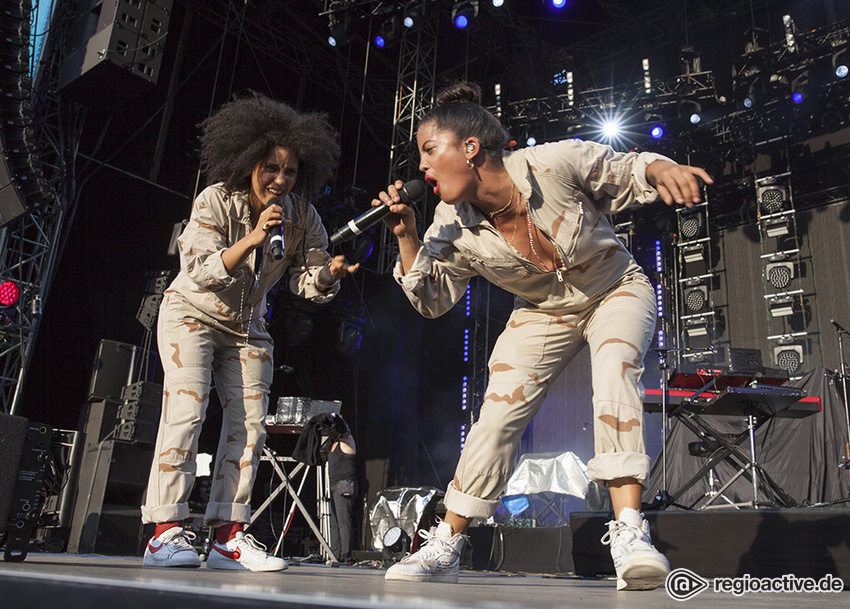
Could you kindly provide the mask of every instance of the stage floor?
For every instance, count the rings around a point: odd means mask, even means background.
[[[850,606],[850,592],[828,593],[751,593],[740,597],[707,589],[689,600],[681,602],[671,598],[663,588],[647,592],[616,592],[614,579],[586,579],[565,577],[519,576],[463,570],[457,585],[385,582],[383,569],[364,567],[335,567],[313,564],[294,564],[286,571],[275,573],[239,573],[197,569],[167,569],[142,567],[142,559],[83,555],[30,553],[23,563],[0,562],[0,606],[18,609],[165,609],[270,608],[283,609],[315,607],[378,608],[516,608],[601,609],[625,607],[636,609],[685,606],[689,609],[715,609],[719,607],[775,608],[779,603],[796,607]]]

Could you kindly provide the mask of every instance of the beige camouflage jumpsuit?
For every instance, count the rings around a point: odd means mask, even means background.
[[[213,380],[225,413],[212,478],[211,496],[204,518],[210,525],[220,521],[249,522],[251,490],[265,437],[264,419],[268,409],[268,392],[273,373],[273,343],[265,325],[266,295],[288,269],[290,292],[317,302],[330,301],[339,289],[338,283],[323,292],[316,287],[315,278],[329,259],[327,234],[314,207],[295,200],[300,219],[297,224],[283,228],[284,256],[280,261],[272,258],[269,241],[231,275],[223,264],[221,253],[252,230],[247,193],[228,193],[220,183],[205,189],[195,200],[189,222],[179,239],[181,271],[164,294],[158,318],[158,345],[164,369],[164,384],[161,419],[142,517],[145,524],[177,521],[189,518],[188,498],[195,480],[198,437],[205,417]]]
[[[646,165],[663,157],[647,153],[619,153],[599,144],[569,140],[504,153],[503,160],[510,177],[527,202],[531,221],[555,243],[564,265],[557,271],[543,271],[519,254],[476,207],[466,202],[453,206],[440,202],[412,267],[404,276],[399,262],[393,273],[417,311],[428,318],[445,314],[464,294],[470,277],[477,275],[516,295],[515,308],[494,347],[489,363],[489,381],[478,421],[471,428],[445,502],[448,510],[465,517],[488,517],[493,514],[513,468],[517,447],[525,428],[541,406],[551,383],[585,344],[590,346],[596,456],[587,464],[590,478],[603,484],[618,478],[634,478],[644,485],[650,466],[644,447],[641,373],[656,324],[656,301],[651,284],[615,234],[605,215],[656,200],[657,193],[645,180]]]

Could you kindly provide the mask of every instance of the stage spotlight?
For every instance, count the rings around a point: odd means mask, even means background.
[[[801,345],[797,344],[787,344],[774,347],[774,361],[777,367],[786,371],[792,374],[800,370],[803,360],[803,350]]]
[[[698,284],[685,287],[683,291],[683,300],[686,308],[689,314],[702,313],[707,311],[709,303],[707,286],[703,284]]]
[[[478,15],[479,4],[477,0],[468,0],[455,3],[452,9],[452,21],[457,29],[464,29],[468,27]]]
[[[700,208],[677,208],[678,215],[680,236],[682,241],[690,241],[701,238],[705,236],[703,213]]]
[[[504,4],[504,0],[492,0],[492,5],[497,8],[502,7]]]
[[[402,559],[410,550],[411,546],[411,540],[408,534],[400,527],[394,526],[387,530],[382,539],[383,543],[382,555],[384,567],[388,567]]]
[[[654,125],[650,130],[650,136],[654,139],[659,139],[663,137],[664,133],[664,129],[662,125]]]
[[[12,308],[16,305],[20,295],[20,289],[16,283],[9,280],[7,280],[0,283],[0,306],[4,309]]]
[[[415,0],[406,4],[403,13],[403,18],[402,22],[405,28],[411,29],[421,25],[425,14],[425,4],[424,0]]]
[[[770,285],[779,290],[787,289],[794,277],[794,267],[792,262],[778,262],[766,265],[765,270],[765,277]]]
[[[551,3],[554,8],[560,9],[565,7],[567,3],[567,0],[551,0]]]
[[[837,78],[845,78],[850,72],[848,65],[847,48],[844,48],[833,55],[832,60],[833,72]]]
[[[374,42],[375,46],[382,49],[396,38],[399,32],[399,21],[397,16],[393,16],[390,18],[385,20],[381,25],[377,34],[374,38]]]
[[[529,136],[526,141],[527,146],[535,146],[537,143],[536,138],[532,136]]]
[[[679,118],[687,118],[690,123],[694,125],[699,124],[701,120],[701,113],[702,111],[701,106],[697,101],[687,99],[679,101],[678,112]]]
[[[331,47],[338,48],[343,46],[350,41],[353,35],[350,30],[350,24],[347,12],[345,15],[332,30],[328,38],[328,43]]]
[[[347,316],[342,319],[340,323],[336,350],[346,356],[351,356],[359,349],[362,341],[362,329],[363,319]]]
[[[802,72],[799,76],[795,78],[791,84],[791,99],[793,103],[798,105],[803,103],[809,96],[809,72],[807,70]]]
[[[620,123],[615,119],[607,119],[603,122],[601,127],[602,131],[602,135],[609,140],[616,139],[620,135],[621,127]]]
[[[766,180],[757,186],[757,194],[759,205],[763,214],[767,215],[779,213],[788,208],[788,196],[786,187],[775,182],[775,178],[772,178],[773,181]]]

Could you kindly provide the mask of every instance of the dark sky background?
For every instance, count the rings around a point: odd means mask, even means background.
[[[244,18],[221,2],[198,3],[174,1],[159,82],[133,99],[122,100],[120,90],[89,104],[76,163],[82,193],[44,313],[19,413],[29,418],[74,430],[86,397],[97,347],[103,338],[142,346],[146,330],[136,319],[149,273],[176,268],[177,258],[166,254],[173,226],[188,216],[198,177],[197,124],[234,93],[258,90],[302,109],[324,111],[341,133],[342,159],[328,198],[317,203],[330,232],[367,207],[369,199],[387,182],[398,45],[368,52],[363,39],[371,21],[365,14],[356,21],[361,37],[338,51],[326,47],[327,19],[318,15],[323,3],[298,0],[248,2]],[[439,320],[422,320],[389,276],[377,274],[374,254],[357,276],[348,280],[333,305],[306,307],[314,322],[313,333],[300,345],[287,344],[286,319],[294,304],[282,295],[275,298],[271,328],[276,341],[275,364],[295,367],[294,374],[277,376],[272,394],[343,400],[343,413],[360,436],[363,458],[389,458],[392,482],[444,486],[458,457],[457,429],[466,416],[459,410],[462,333],[468,322],[460,306]],[[789,11],[802,31],[850,17],[847,2],[733,1],[700,2],[660,1],[601,2],[573,0],[560,12],[540,0],[508,1],[502,14],[483,1],[478,24],[468,32],[456,32],[449,23],[450,2],[427,3],[431,19],[440,19],[437,86],[465,76],[482,84],[488,97],[495,82],[502,84],[505,103],[558,93],[551,76],[567,67],[575,71],[577,91],[640,80],[640,58],[650,57],[655,75],[662,78],[678,74],[679,48],[688,43],[702,53],[704,70],[713,70],[720,90],[731,89],[732,65],[756,27],[768,43],[783,37],[781,15]],[[362,318],[363,343],[352,357],[336,351],[342,319]],[[511,308],[511,298],[494,288],[491,292],[494,337]],[[155,184],[150,178],[157,135],[167,127],[161,170]],[[197,7],[185,37],[185,58],[175,74],[176,52],[189,7]],[[170,121],[162,126],[161,113],[173,74],[178,88]],[[108,164],[96,171],[88,156]],[[345,197],[354,185],[364,194]],[[273,44],[264,37],[274,31]]]

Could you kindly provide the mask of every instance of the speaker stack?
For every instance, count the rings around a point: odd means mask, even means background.
[[[151,354],[135,346],[103,339],[95,359],[88,401],[81,414],[80,430],[86,435],[68,546],[68,551],[74,553],[97,553],[111,555],[139,555],[144,539],[140,507],[143,501],[153,454],[160,414],[162,386],[149,380],[139,380],[148,367],[146,363]]]

